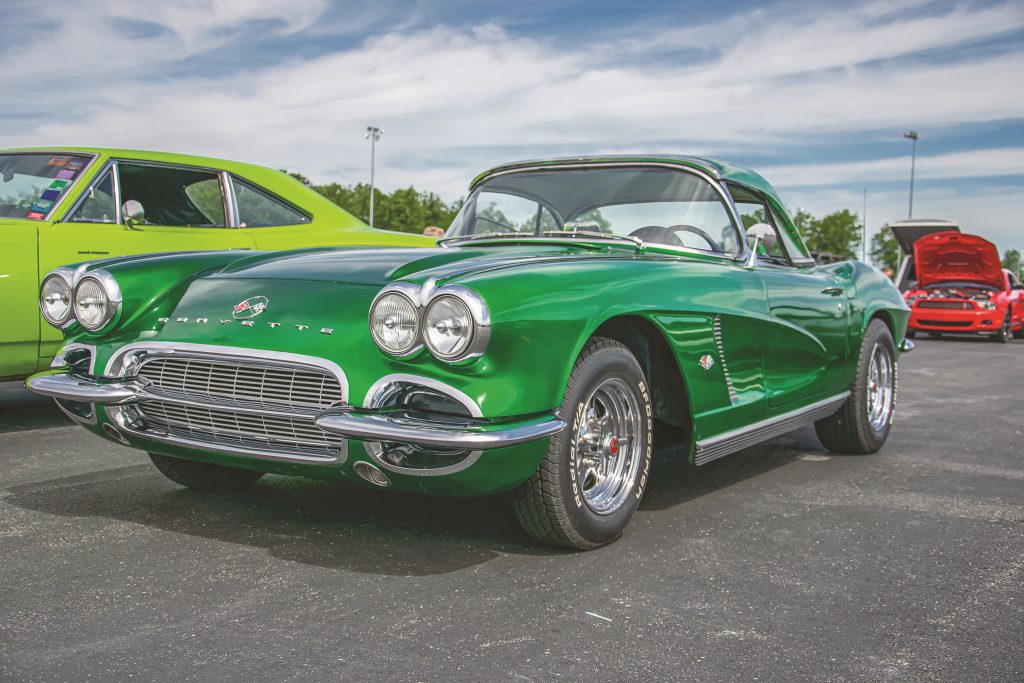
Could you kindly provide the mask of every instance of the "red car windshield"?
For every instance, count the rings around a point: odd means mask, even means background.
[[[43,153],[19,153],[15,154],[0,154],[0,217],[39,220],[45,219],[64,193],[71,188],[89,162],[90,157],[84,155]]]

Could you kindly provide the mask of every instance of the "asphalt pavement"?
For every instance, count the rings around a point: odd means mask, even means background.
[[[626,536],[610,547],[579,554],[537,547],[521,534],[504,498],[457,500],[417,497],[283,477],[265,477],[250,493],[222,495],[184,491],[162,477],[142,453],[114,445],[69,424],[50,402],[30,395],[15,384],[0,384],[0,680],[187,681],[191,680],[586,681],[667,680],[885,681],[1024,681],[1024,341],[924,340],[901,363],[897,416],[889,442],[879,455],[855,457],[829,455],[808,428],[695,469],[681,464],[674,448],[659,450],[646,497]]]

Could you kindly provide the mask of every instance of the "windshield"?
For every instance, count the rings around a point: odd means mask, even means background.
[[[78,155],[43,153],[0,154],[0,217],[43,220],[56,204],[60,198],[74,183],[90,160],[88,156]]]
[[[598,233],[614,238],[636,238],[648,243],[679,247],[732,256],[739,252],[739,235],[725,204],[716,190],[703,178],[685,171],[653,167],[598,167],[581,169],[561,169],[519,172],[496,176],[483,182],[471,195],[446,234],[449,238],[491,235],[542,235],[553,232],[575,232]]]

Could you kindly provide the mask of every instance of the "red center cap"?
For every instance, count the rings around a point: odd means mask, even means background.
[[[620,446],[618,438],[612,437],[609,442],[609,450],[610,454],[614,456],[618,454]]]

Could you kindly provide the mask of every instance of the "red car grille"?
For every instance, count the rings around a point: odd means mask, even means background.
[[[972,324],[971,321],[947,321],[925,320],[922,319],[918,321],[921,325],[945,327],[968,327]]]
[[[955,301],[920,301],[916,303],[918,308],[944,309],[963,310],[974,310],[974,306],[972,303],[964,301],[963,302]]]

